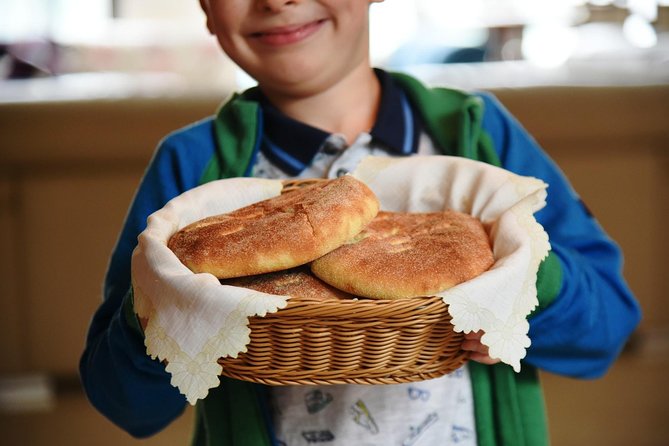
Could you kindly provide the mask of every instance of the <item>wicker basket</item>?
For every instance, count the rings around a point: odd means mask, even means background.
[[[442,376],[458,368],[466,362],[468,354],[461,349],[464,334],[454,332],[447,306],[440,297],[421,297],[396,300],[348,299],[316,300],[295,296],[288,301],[287,307],[265,317],[250,317],[251,340],[246,353],[239,354],[237,358],[220,358],[223,376],[270,385],[388,384],[392,384],[425,380]],[[318,180],[296,180],[285,183],[284,193]]]

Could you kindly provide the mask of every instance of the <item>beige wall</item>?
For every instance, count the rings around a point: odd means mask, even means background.
[[[85,101],[38,104],[0,104],[0,333],[0,375],[41,371],[60,376],[74,376],[88,322],[101,298],[101,283],[107,261],[131,196],[155,145],[165,133],[214,111],[219,103],[206,99],[150,99],[136,100]],[[644,307],[645,317],[634,343],[606,378],[591,383],[544,375],[555,445],[656,445],[669,437],[669,429],[660,417],[669,408],[658,389],[664,389],[662,379],[669,374],[669,311],[664,301],[663,279],[669,276],[668,263],[662,260],[669,243],[663,226],[669,216],[669,86],[652,87],[507,89],[495,92],[562,167],[595,215],[626,252],[626,277]],[[0,415],[0,427],[30,424],[24,419]],[[115,429],[93,413],[92,428]],[[167,433],[163,444],[175,444]],[[63,402],[65,409],[78,404]],[[91,410],[85,403],[78,410]]]

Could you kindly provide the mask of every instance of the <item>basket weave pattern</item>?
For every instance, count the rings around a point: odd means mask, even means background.
[[[420,297],[395,300],[349,299],[322,300],[295,296],[289,300],[286,308],[264,317],[250,317],[249,322],[251,333],[247,352],[239,354],[237,358],[220,358],[223,376],[269,385],[387,384],[411,382],[440,377],[458,368],[467,361],[468,354],[460,349],[465,335],[454,332],[447,306],[440,297]],[[298,180],[285,183],[284,193],[319,180]]]
[[[377,300],[315,301],[295,297],[290,299],[287,307],[265,317],[250,317],[251,339],[247,352],[236,357],[219,359],[225,376],[269,385],[314,384],[390,384],[417,381],[439,377],[460,367],[467,360],[467,354],[460,349],[464,334],[454,332],[446,306],[440,297],[416,298],[388,301]]]

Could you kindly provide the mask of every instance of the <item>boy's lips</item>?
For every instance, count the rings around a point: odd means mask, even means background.
[[[320,29],[326,20],[324,19],[320,19],[305,24],[290,26],[275,27],[258,32],[251,33],[250,37],[255,40],[267,45],[276,46],[286,45],[298,42],[310,36]]]

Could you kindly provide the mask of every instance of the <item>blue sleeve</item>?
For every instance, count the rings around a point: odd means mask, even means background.
[[[119,238],[112,254],[105,279],[103,301],[94,315],[88,331],[85,348],[80,361],[80,373],[84,389],[90,401],[99,411],[113,422],[134,436],[141,437],[152,435],[165,427],[184,411],[186,400],[170,382],[170,377],[160,362],[153,360],[146,354],[142,332],[133,327],[124,311],[130,297],[130,268],[131,256],[139,234],[145,227],[147,217],[177,195],[198,185],[203,171],[215,152],[211,121],[207,120],[168,136],[159,146],[145,173],[131,205]]]
[[[518,174],[539,178],[548,184],[547,205],[535,215],[549,235],[551,246],[562,268],[562,282],[560,292],[554,301],[530,317],[530,336],[532,343],[524,361],[541,369],[562,375],[584,378],[594,378],[603,375],[618,356],[627,340],[640,321],[640,309],[622,275],[623,258],[620,249],[606,234],[575,192],[562,172],[522,127],[494,97],[484,94],[485,110],[483,126],[492,138],[504,168]]]

